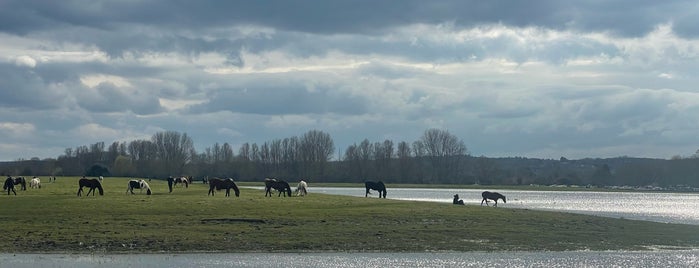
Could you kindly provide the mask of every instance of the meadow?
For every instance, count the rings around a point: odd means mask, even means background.
[[[78,177],[61,177],[50,183],[42,176],[42,188],[19,191],[17,196],[2,194],[0,198],[0,217],[4,230],[0,245],[0,252],[138,253],[177,252],[394,252],[526,250],[530,251],[591,250],[633,250],[659,248],[699,248],[699,226],[626,220],[565,213],[473,206],[455,206],[450,204],[383,199],[316,194],[311,183],[308,197],[264,197],[264,190],[241,188],[240,197],[225,197],[223,191],[207,197],[208,185],[196,182],[185,188],[178,186],[169,194],[166,181],[156,180],[149,182],[154,194],[149,196],[136,190],[134,195],[126,193],[128,178],[104,178],[104,195],[77,197]],[[249,186],[263,186],[259,183],[240,183]]]

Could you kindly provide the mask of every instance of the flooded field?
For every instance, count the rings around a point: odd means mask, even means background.
[[[501,252],[489,253],[481,252],[459,253],[262,253],[220,254],[155,254],[105,255],[43,254],[0,254],[0,264],[4,267],[104,267],[223,267],[426,267],[629,267],[699,267],[699,250],[682,251],[615,252],[588,252],[584,251],[564,252]]]
[[[699,225],[699,194],[676,193],[640,192],[600,192],[578,191],[534,191],[483,189],[427,189],[405,188],[389,188],[387,198],[394,199],[451,203],[454,194],[459,194],[460,198],[468,205],[480,205],[482,191],[486,190],[499,192],[507,196],[507,203],[503,205],[501,200],[499,205],[504,207],[568,212],[610,217],[643,220],[670,223],[679,223]],[[311,187],[308,192],[356,196],[365,196],[365,188],[317,187]],[[371,198],[378,198],[375,191]]]

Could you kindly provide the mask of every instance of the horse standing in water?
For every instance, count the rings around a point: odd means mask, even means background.
[[[88,187],[91,189],[87,192],[86,196],[90,196],[89,195],[91,191],[94,197],[95,193],[95,189],[96,187],[99,191],[99,195],[103,195],[103,189],[99,180],[97,179],[88,179],[84,177],[79,180],[79,189],[77,193],[78,196],[82,196],[81,195],[83,191],[82,187]]]
[[[285,197],[287,196],[291,197],[292,196],[292,192],[290,186],[286,181],[266,178],[268,179],[265,179],[265,196],[272,196],[271,189],[273,188],[278,191],[279,191],[278,198],[283,192]]]
[[[16,195],[17,195],[14,185],[14,179],[11,178],[13,177],[7,176],[7,178],[4,183],[3,190],[7,190],[7,194],[10,195],[10,191],[11,191]]]
[[[368,194],[370,194],[370,190],[374,190],[379,192],[379,198],[386,198],[386,194],[387,194],[386,188],[383,182],[381,181],[375,182],[369,181],[365,181],[365,186],[366,190],[365,197],[368,197]]]
[[[142,180],[130,180],[128,183],[127,189],[126,193],[129,193],[134,194],[133,189],[141,189],[141,193],[145,188],[146,190],[146,195],[151,195],[152,193],[150,188],[148,184],[145,180],[141,179]]]
[[[301,180],[298,184],[296,190],[295,189],[295,194],[298,196],[303,196],[307,195],[307,184],[305,181]]]
[[[506,203],[506,197],[503,195],[499,193],[495,192],[484,191],[482,194],[482,196],[483,198],[481,202],[481,207],[484,201],[488,207],[488,199],[496,201],[495,202],[494,207],[498,207],[497,206],[498,199],[502,199],[503,203]]]
[[[459,195],[457,194],[455,194],[453,200],[453,204],[456,205],[465,205],[463,200],[459,199]]]
[[[211,178],[213,179],[209,179],[209,183],[210,187],[209,191],[207,195],[211,195],[214,196],[214,190],[219,190],[223,189],[227,190],[225,195],[226,197],[230,196],[230,189],[233,189],[236,197],[239,197],[240,192],[239,189],[236,184],[232,178],[223,179],[217,178]]]

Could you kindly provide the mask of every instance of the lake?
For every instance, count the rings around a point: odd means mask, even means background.
[[[273,253],[177,254],[146,254],[114,255],[62,254],[0,254],[0,266],[20,268],[27,267],[146,267],[152,268],[163,267],[330,267],[497,267],[699,267],[699,250],[679,250],[675,251],[628,251],[620,252],[608,251],[602,252],[580,251],[558,252],[495,252],[491,253],[479,252],[455,253]]]
[[[645,192],[602,192],[580,191],[536,191],[485,189],[457,189],[388,188],[386,197],[390,199],[452,203],[453,195],[457,193],[467,205],[480,205],[482,191],[497,191],[507,197],[507,203],[503,204],[500,200],[498,206],[512,208],[557,211],[586,214],[609,217],[633,219],[669,223],[678,223],[699,225],[699,194],[685,193]],[[365,193],[365,188],[321,187],[309,187],[309,194],[320,193],[363,197]],[[371,198],[378,198],[378,193],[373,191]]]

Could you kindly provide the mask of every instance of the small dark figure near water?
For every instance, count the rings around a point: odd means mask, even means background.
[[[366,180],[365,185],[366,190],[365,197],[368,197],[368,194],[370,194],[370,190],[374,190],[379,192],[379,198],[386,198],[386,194],[387,194],[386,188],[383,182],[381,181],[375,182],[371,181],[367,181]]]
[[[460,195],[456,194],[452,197],[454,197],[453,202],[454,205],[464,205],[464,201],[460,199],[459,200],[459,196]]]
[[[503,195],[499,193],[495,192],[484,191],[482,194],[483,200],[482,198],[481,207],[484,201],[488,207],[488,199],[496,201],[495,202],[494,207],[497,207],[497,203],[498,199],[502,199],[503,203],[506,203],[506,197]]]
[[[7,190],[8,195],[10,195],[10,191],[11,191],[16,195],[17,195],[14,185],[14,181],[11,176],[7,176],[7,178],[4,183],[3,190]]]

